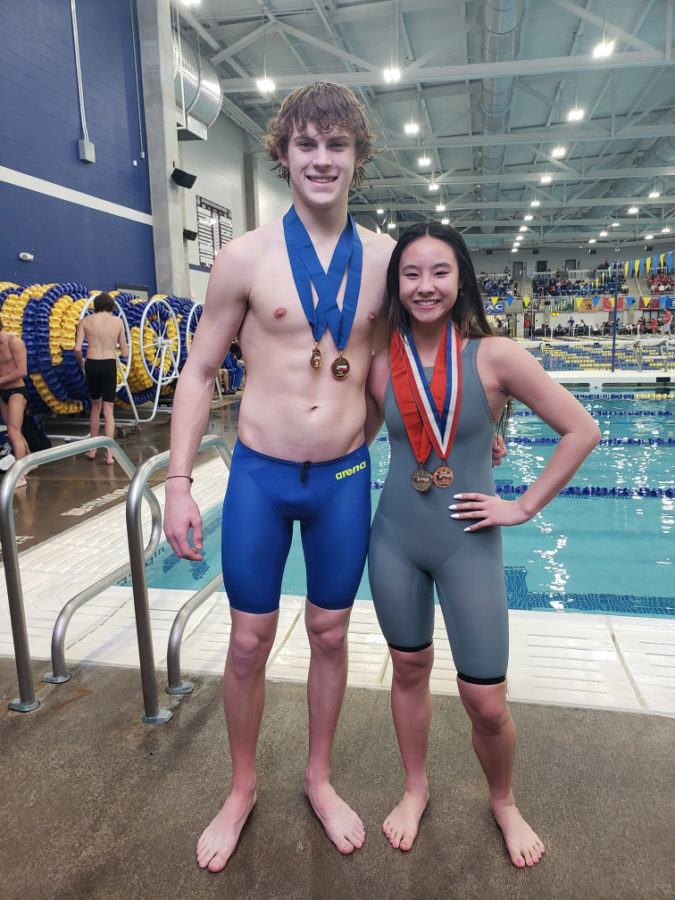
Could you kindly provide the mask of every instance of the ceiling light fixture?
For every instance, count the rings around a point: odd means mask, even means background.
[[[438,190],[439,189],[439,185],[434,182],[431,182],[428,188],[430,192],[433,192]]]
[[[526,232],[528,229],[528,227],[524,225],[522,226],[520,226],[519,230],[522,234],[522,232]]]
[[[524,221],[529,221],[533,220],[533,216],[529,213],[524,216]]]
[[[575,107],[569,110],[567,114],[567,121],[581,121],[584,117],[585,111],[583,108]]]
[[[639,208],[635,206],[632,206],[628,208],[627,213],[631,215],[635,215],[639,213]]]
[[[450,219],[446,217],[445,217],[441,219],[441,224],[445,225],[449,225],[450,223]]]
[[[386,82],[395,82],[400,80],[401,74],[399,68],[393,66],[383,70],[383,77]]]
[[[425,155],[424,155],[418,158],[418,165],[421,167],[426,167],[430,165],[431,164],[431,160]]]
[[[396,223],[392,221],[391,221],[387,223],[387,226],[388,230],[392,230],[396,227]]]
[[[648,233],[650,234],[646,234],[645,237],[646,240],[650,240],[654,238],[654,234]]]
[[[266,63],[266,40],[267,20],[265,20],[263,27],[262,50],[262,77],[256,80],[256,88],[264,95],[271,93],[275,90],[275,82],[267,76]]]
[[[551,156],[555,159],[559,159],[564,157],[567,152],[567,148],[558,144],[557,146],[553,148],[551,152]]]
[[[605,230],[604,230],[599,233],[600,238],[601,237],[605,237],[608,236],[608,232]]]
[[[531,207],[536,207],[540,206],[540,201],[534,199],[530,204]]]
[[[543,174],[540,179],[540,183],[546,185],[546,184],[550,184],[552,181],[552,176],[548,174]]]
[[[594,58],[607,58],[613,53],[615,45],[615,41],[606,41],[603,37],[603,40],[593,48],[592,54]]]
[[[594,238],[590,238],[588,242],[590,244],[594,244],[596,243],[596,239]]]
[[[611,223],[611,227],[613,228],[620,227],[620,222],[616,221]]]
[[[419,133],[420,127],[418,123],[414,121],[410,121],[404,124],[404,130],[406,135],[415,135]]]
[[[648,195],[650,199],[655,199],[659,197],[661,192],[655,189],[651,191],[650,191],[649,195]]]
[[[666,226],[661,229],[661,233],[670,233],[671,230],[670,227]]]
[[[384,214],[384,210],[382,208],[378,208],[376,211],[376,212],[378,215],[382,215]]]
[[[446,209],[445,208],[444,204],[440,203],[436,206],[436,211],[438,212],[442,212]]]

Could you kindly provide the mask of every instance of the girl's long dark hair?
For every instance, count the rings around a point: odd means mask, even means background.
[[[485,313],[480,291],[468,248],[461,234],[451,226],[432,221],[418,223],[406,229],[399,238],[390,260],[387,272],[386,289],[383,312],[388,322],[390,335],[397,331],[401,333],[410,328],[410,317],[400,301],[399,290],[399,271],[401,256],[408,246],[423,237],[428,236],[441,240],[453,249],[458,263],[460,288],[451,316],[458,328],[462,338],[488,336],[493,334]]]
[[[461,339],[490,336],[494,335],[485,313],[480,290],[468,248],[461,234],[451,226],[432,221],[418,223],[406,229],[399,238],[388,265],[383,313],[388,323],[390,337],[396,331],[402,334],[410,328],[410,317],[400,300],[399,287],[399,271],[401,257],[406,248],[421,238],[428,236],[441,240],[453,249],[458,264],[460,289],[451,314],[452,321],[457,325]],[[505,435],[511,404],[510,399],[505,408],[498,426],[499,431]]]

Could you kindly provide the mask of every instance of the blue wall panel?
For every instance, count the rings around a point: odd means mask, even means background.
[[[3,215],[0,219],[0,279],[21,284],[62,282],[78,282],[91,289],[113,290],[116,282],[147,285],[151,294],[156,291],[155,280],[152,227],[0,182],[0,209],[15,209],[12,220]],[[34,260],[28,263],[18,260],[18,254],[23,251],[33,252]]]
[[[23,284],[29,267],[16,259],[14,233],[22,249],[40,248],[35,260],[42,281],[83,280],[73,272],[85,263],[98,285],[109,276],[108,258],[97,248],[124,245],[126,256],[141,234],[151,233],[149,227],[116,216],[97,214],[59,199],[59,187],[65,187],[145,213],[151,213],[147,158],[140,158],[145,124],[139,124],[138,97],[142,97],[139,66],[137,85],[130,0],[77,0],[77,17],[86,121],[90,140],[95,144],[96,163],[80,162],[77,143],[82,136],[69,0],[2,0],[3,70],[0,97],[0,165],[51,183],[45,193],[54,195],[51,202],[32,191],[19,190],[1,182],[3,229],[9,225],[10,242],[0,241],[0,280],[12,280],[18,264]],[[154,256],[151,240],[142,239],[132,255],[134,268],[146,273],[133,279],[118,272],[117,279],[154,283]],[[43,264],[53,258],[59,266],[59,274],[47,272]],[[60,249],[58,253],[48,252],[49,242]],[[117,256],[116,265],[126,264],[125,257]],[[42,211],[48,209],[48,218],[42,218]],[[138,258],[141,246],[146,258]],[[66,226],[68,241],[61,231]]]

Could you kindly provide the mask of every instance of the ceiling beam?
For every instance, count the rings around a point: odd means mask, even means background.
[[[674,62],[667,59],[663,51],[632,51],[614,54],[606,60],[598,59],[591,56],[561,57],[504,61],[489,63],[473,63],[450,66],[412,68],[410,72],[405,68],[401,69],[401,78],[396,84],[397,89],[406,84],[449,82],[471,80],[487,80],[493,78],[548,74],[556,72],[578,72],[650,67],[671,66]],[[353,88],[357,86],[379,87],[386,91],[386,84],[379,76],[380,68],[368,64],[368,71],[325,73],[321,80],[338,82]],[[316,80],[315,76],[308,77],[300,74],[274,76],[278,89],[289,90],[304,86]],[[254,78],[221,79],[223,90],[229,93],[248,93],[256,90]],[[378,71],[378,78],[374,81],[372,71]],[[331,53],[336,54],[335,48],[331,48]]]

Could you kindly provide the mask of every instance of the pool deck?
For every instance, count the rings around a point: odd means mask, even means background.
[[[675,716],[675,620],[562,612],[510,611],[511,655],[507,687],[510,700]],[[49,672],[52,630],[59,611],[79,590],[128,561],[124,503],[119,503],[20,553],[20,567],[30,648],[33,661],[45,661],[42,672]],[[66,658],[69,665],[81,662],[139,668],[132,589],[115,585],[104,590],[75,614],[66,638]],[[229,633],[229,610],[222,592],[212,595],[189,620],[181,652],[182,676],[222,673]],[[370,602],[356,601],[349,632],[349,686],[388,691],[392,679],[388,652]],[[266,669],[269,680],[305,682],[310,652],[302,619],[304,598],[283,596],[277,637]],[[175,614],[191,593],[150,589],[149,594],[156,666],[165,670],[168,638]],[[455,673],[441,617],[436,622],[436,660],[432,676],[432,691],[439,694],[457,695]],[[203,511],[221,501],[212,488],[217,483],[224,492],[223,462],[214,458],[195,468],[194,496]],[[14,657],[5,579],[0,583],[0,656]],[[164,490],[161,485],[153,489],[163,506]],[[139,677],[139,716],[142,708],[141,682]],[[150,518],[145,514],[146,535]]]

